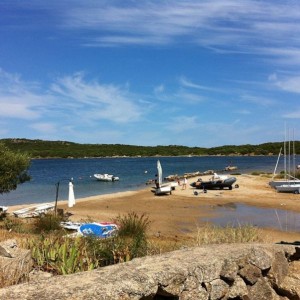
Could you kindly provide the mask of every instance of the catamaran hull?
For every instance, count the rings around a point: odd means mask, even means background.
[[[285,185],[276,186],[277,193],[278,192],[282,192],[298,194],[300,193],[300,184],[296,184],[292,185],[288,184],[283,184]]]

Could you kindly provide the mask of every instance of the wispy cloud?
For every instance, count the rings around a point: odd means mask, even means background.
[[[292,112],[284,114],[283,117],[289,119],[300,119],[300,110],[295,110],[297,111],[292,111]]]
[[[282,90],[295,93],[300,93],[300,75],[296,76],[281,76],[281,78],[280,79],[276,73],[273,74],[269,76],[269,81]]]
[[[299,35],[300,3],[290,0],[283,3],[252,0],[246,0],[242,2],[237,0],[195,1],[190,0],[184,1],[171,1],[146,1],[140,2],[132,1],[125,4],[119,1],[101,2],[92,5],[76,6],[76,5],[64,12],[62,22],[65,28],[76,30],[88,30],[90,40],[89,45],[105,46],[110,45],[142,45],[163,45],[177,43],[184,41],[207,47],[218,47],[233,51],[259,52],[263,55],[268,55],[268,49],[274,49],[272,54],[277,56],[286,55],[284,56],[295,55],[291,49],[297,50],[300,44]],[[264,49],[255,47],[259,43],[269,45]],[[274,50],[281,46],[281,53]]]
[[[91,82],[86,82],[81,73],[79,73],[72,76],[68,76],[58,79],[56,83],[52,85],[52,90],[54,94],[64,99],[64,106],[69,106],[74,114],[85,115],[86,118],[94,120],[100,120],[102,119],[114,122],[132,122],[138,120],[142,114],[142,109],[133,101],[133,97],[126,88],[124,88],[114,85],[101,84],[95,81]]]
[[[143,110],[140,106],[140,99],[129,92],[126,86],[122,87],[110,84],[101,84],[96,81],[89,82],[85,80],[82,73],[79,73],[59,78],[49,87],[42,92],[41,89],[37,83],[26,82],[19,76],[0,70],[0,106],[1,104],[0,116],[4,119],[15,119],[26,120],[29,128],[41,133],[57,133],[59,128],[69,128],[70,131],[88,126],[92,123],[100,123],[108,120],[112,124],[118,124],[122,123],[126,124],[134,122],[140,119]],[[143,106],[146,105],[144,101]]]

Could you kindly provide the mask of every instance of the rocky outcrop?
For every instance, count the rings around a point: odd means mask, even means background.
[[[32,270],[33,262],[31,258],[31,254],[30,250],[21,249],[17,245],[16,240],[11,239],[4,242],[0,243],[0,274],[1,286],[9,285],[14,284],[25,281],[28,279],[29,272]]]
[[[171,252],[162,255],[135,259],[130,262],[111,266],[92,271],[65,276],[58,276],[36,282],[9,287],[0,290],[0,299],[40,299],[82,299],[86,300],[99,299],[141,299],[145,300],[156,299],[180,299],[215,300],[219,299],[266,300],[300,299],[300,248],[292,245],[233,244],[200,247]]]

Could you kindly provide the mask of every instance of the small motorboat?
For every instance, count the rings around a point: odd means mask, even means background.
[[[202,178],[198,179],[198,181],[191,183],[190,186],[195,188],[198,189],[204,189],[202,190],[210,189],[208,190],[215,189],[220,189],[227,188],[230,190],[232,189],[232,185],[236,182],[236,177],[230,177],[226,175],[224,176],[214,173],[214,175],[207,181],[202,181]]]
[[[119,179],[119,177],[113,175],[107,174],[94,174],[94,177],[99,181],[111,182],[118,181]]]

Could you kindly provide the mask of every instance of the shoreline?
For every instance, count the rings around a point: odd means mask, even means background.
[[[275,210],[284,210],[299,214],[299,223],[300,221],[300,195],[285,193],[278,193],[268,185],[270,178],[262,176],[257,176],[245,174],[241,175],[234,175],[237,179],[238,188],[219,190],[208,190],[207,193],[199,193],[197,197],[193,194],[194,190],[190,185],[190,183],[197,180],[199,176],[188,179],[187,188],[183,191],[179,185],[172,193],[172,195],[156,196],[151,192],[152,184],[140,190],[113,193],[76,199],[76,203],[74,207],[68,209],[68,200],[59,200],[56,206],[71,214],[69,220],[74,221],[78,221],[91,220],[100,222],[107,221],[113,221],[117,216],[133,212],[139,214],[145,214],[151,222],[149,234],[154,236],[158,231],[162,235],[169,238],[185,238],[194,234],[198,226],[203,226],[205,218],[218,217],[215,208],[228,206],[234,204],[244,204],[251,207],[264,208]],[[264,228],[263,231],[267,231],[269,236],[276,235],[275,240],[300,240],[300,230],[296,231],[282,231],[271,228]],[[29,205],[15,205],[8,208],[9,213],[15,210],[28,206]],[[211,176],[202,176],[204,181]],[[278,221],[274,217],[274,223]]]

